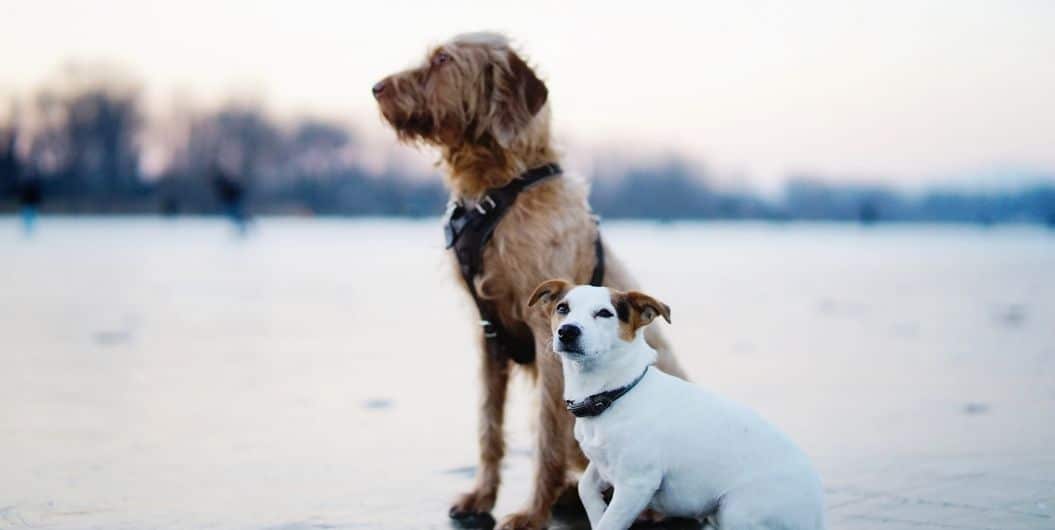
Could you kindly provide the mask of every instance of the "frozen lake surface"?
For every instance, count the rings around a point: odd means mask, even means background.
[[[448,502],[471,484],[475,464],[476,372],[472,311],[449,270],[437,221],[263,219],[244,240],[219,220],[43,219],[34,238],[23,237],[14,218],[0,218],[0,528],[185,529],[452,528],[446,517]],[[1055,232],[1035,228],[605,223],[605,236],[646,288],[673,308],[671,334],[678,355],[695,381],[749,404],[788,432],[815,460],[825,482],[831,529],[984,529],[1055,528]],[[527,497],[531,476],[528,384],[519,381],[507,426],[511,448],[496,516],[515,510]],[[572,516],[555,521],[554,528],[583,528],[584,520]]]

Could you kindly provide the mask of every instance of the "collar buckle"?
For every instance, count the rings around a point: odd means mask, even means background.
[[[605,396],[598,396],[589,400],[591,401],[590,406],[592,411],[595,415],[599,415],[609,408],[612,405],[613,401]]]

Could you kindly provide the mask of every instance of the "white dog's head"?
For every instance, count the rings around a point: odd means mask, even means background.
[[[538,305],[549,315],[553,337],[554,351],[572,360],[583,361],[596,358],[623,345],[629,345],[637,341],[643,341],[642,329],[660,315],[670,323],[670,307],[646,294],[637,291],[621,292],[607,288],[584,285],[574,286],[566,281],[557,279],[547,281],[539,285],[529,299],[528,307]]]

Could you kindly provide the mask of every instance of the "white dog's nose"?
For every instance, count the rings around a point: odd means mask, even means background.
[[[578,326],[569,324],[563,324],[557,331],[558,338],[564,343],[571,343],[578,339],[582,335],[582,330]]]

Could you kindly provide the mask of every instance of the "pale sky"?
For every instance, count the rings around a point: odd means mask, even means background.
[[[514,2],[449,0],[441,2],[146,0],[0,0],[0,97],[27,92],[54,78],[61,65],[71,60],[118,63],[144,82],[152,106],[167,109],[178,96],[209,104],[238,95],[253,95],[281,114],[309,113],[354,123],[372,142],[395,143],[380,121],[368,88],[382,76],[420,60],[428,46],[460,32],[487,29],[507,32],[548,84],[557,133],[574,156],[590,147],[648,152],[676,151],[760,188],[774,187],[789,173],[804,172],[913,186],[952,179],[994,179],[1015,171],[1055,174],[1055,1],[1041,0],[714,2]]]

